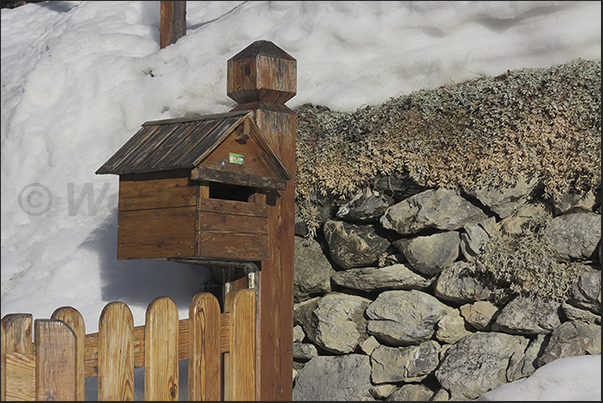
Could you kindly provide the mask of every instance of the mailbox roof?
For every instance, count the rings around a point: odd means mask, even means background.
[[[288,180],[292,177],[279,158],[274,152],[261,134],[253,119],[254,115],[252,111],[241,111],[214,115],[208,115],[186,118],[169,119],[145,122],[136,134],[132,137],[111,157],[97,170],[95,174],[117,174],[144,173],[188,168],[193,169],[204,159],[246,119],[250,120],[251,136],[256,142],[264,154],[267,164],[278,178]]]

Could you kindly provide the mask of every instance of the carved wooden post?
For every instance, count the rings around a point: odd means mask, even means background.
[[[227,95],[240,104],[232,110],[254,110],[257,124],[268,142],[293,177],[287,184],[287,189],[279,194],[268,194],[268,199],[272,198],[275,206],[270,208],[269,223],[269,242],[270,260],[262,262],[259,278],[259,292],[257,325],[256,370],[257,375],[256,400],[292,400],[292,372],[293,354],[292,350],[293,308],[295,187],[295,156],[296,114],[283,104],[296,95],[296,60],[270,41],[256,41],[228,61]]]
[[[160,1],[160,48],[164,48],[169,45],[176,42],[178,39],[186,34],[186,1]]]

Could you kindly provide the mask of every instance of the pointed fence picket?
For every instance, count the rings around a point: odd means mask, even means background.
[[[117,400],[134,400],[134,368],[144,367],[145,400],[179,401],[179,360],[188,359],[188,400],[255,400],[255,293],[253,289],[233,290],[227,295],[222,313],[217,299],[211,293],[200,293],[194,296],[189,309],[189,319],[179,319],[176,306],[170,298],[162,297],[154,299],[147,308],[145,325],[134,327],[130,307],[118,301],[107,304],[100,315],[98,333],[86,334],[83,317],[75,308],[67,307],[57,309],[50,319],[32,320],[31,314],[7,314],[1,320],[1,401],[66,400],[85,400],[85,377],[98,376],[98,401]],[[35,336],[32,342],[32,322]]]

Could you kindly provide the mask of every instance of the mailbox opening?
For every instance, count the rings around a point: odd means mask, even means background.
[[[256,189],[251,187],[213,182],[209,182],[209,197],[213,199],[229,200],[247,202],[252,195],[256,193]]]

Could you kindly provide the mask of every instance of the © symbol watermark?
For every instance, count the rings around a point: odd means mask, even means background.
[[[52,205],[53,198],[51,193],[47,187],[39,183],[33,183],[24,187],[19,194],[18,199],[18,203],[22,211],[31,216],[38,216],[47,212]]]
[[[110,183],[104,183],[100,190],[95,188],[92,183],[86,183],[76,189],[76,184],[72,183],[67,183],[67,212],[70,217],[87,213],[88,216],[96,216],[105,201],[108,211],[112,212],[117,204],[117,193],[113,192],[109,192],[110,187]],[[49,188],[39,183],[33,183],[25,186],[20,192],[18,196],[18,204],[22,211],[31,216],[39,216],[49,211],[55,201]],[[59,198],[56,200],[58,204],[65,198]]]

